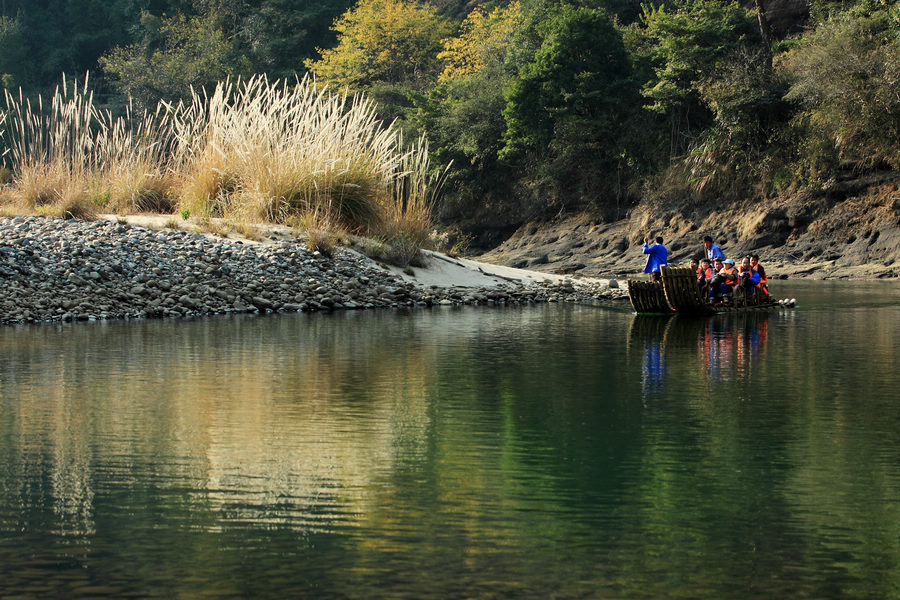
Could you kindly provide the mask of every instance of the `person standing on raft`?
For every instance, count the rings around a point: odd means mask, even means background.
[[[723,251],[718,245],[714,244],[711,236],[707,235],[703,237],[703,241],[705,256],[713,263],[717,258],[724,261],[726,257]]]
[[[648,255],[647,262],[644,269],[644,273],[648,273],[651,281],[661,281],[660,266],[667,266],[668,250],[663,244],[663,237],[657,236],[654,243],[650,244],[650,237],[645,237],[642,252]]]

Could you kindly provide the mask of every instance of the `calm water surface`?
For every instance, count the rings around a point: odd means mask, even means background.
[[[779,283],[779,294],[798,297],[798,310],[695,320],[637,317],[627,312],[576,306],[459,309],[1,328],[0,340],[0,596],[44,597],[587,598],[900,598],[900,287],[895,283]]]

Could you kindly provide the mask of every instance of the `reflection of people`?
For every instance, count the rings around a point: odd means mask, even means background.
[[[726,257],[724,253],[718,245],[714,244],[711,236],[708,235],[703,237],[703,242],[705,249],[705,253],[706,257],[713,261],[718,258],[720,258],[724,261]]]
[[[648,340],[645,345],[642,363],[642,390],[646,400],[647,395],[661,394],[664,385],[666,366],[661,344],[661,340]]]
[[[708,375],[710,381],[725,381],[736,377],[740,379],[748,377],[760,356],[765,354],[767,342],[767,321],[769,314],[763,311],[751,311],[723,316],[702,321],[702,328],[698,331],[697,352],[701,367],[700,371]]]
[[[644,244],[642,248],[642,252],[648,255],[647,262],[644,269],[644,273],[648,273],[651,281],[661,281],[660,266],[667,266],[668,251],[663,244],[663,238],[660,236],[656,236],[654,243],[650,244],[650,238],[645,236]]]

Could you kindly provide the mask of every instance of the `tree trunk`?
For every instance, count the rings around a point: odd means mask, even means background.
[[[767,55],[767,60],[770,70],[772,66],[772,39],[771,30],[769,25],[763,0],[755,0],[755,4],[757,11],[758,21],[761,34],[763,38]]]

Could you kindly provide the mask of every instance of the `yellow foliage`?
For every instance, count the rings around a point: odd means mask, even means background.
[[[322,58],[318,61],[306,60],[305,65],[322,82],[358,90],[376,82],[401,83],[416,86],[434,78],[441,67],[437,55],[441,47],[441,40],[450,33],[451,25],[437,14],[434,8],[420,5],[410,0],[361,0],[356,6],[337,19],[332,29],[338,33],[338,45],[332,49],[317,49]]]
[[[523,21],[520,3],[516,0],[504,8],[499,7],[487,13],[480,7],[473,10],[461,24],[459,35],[443,40],[444,50],[438,54],[438,58],[445,61],[446,65],[438,80],[443,82],[481,70],[492,56],[501,58],[515,31],[519,28]]]

